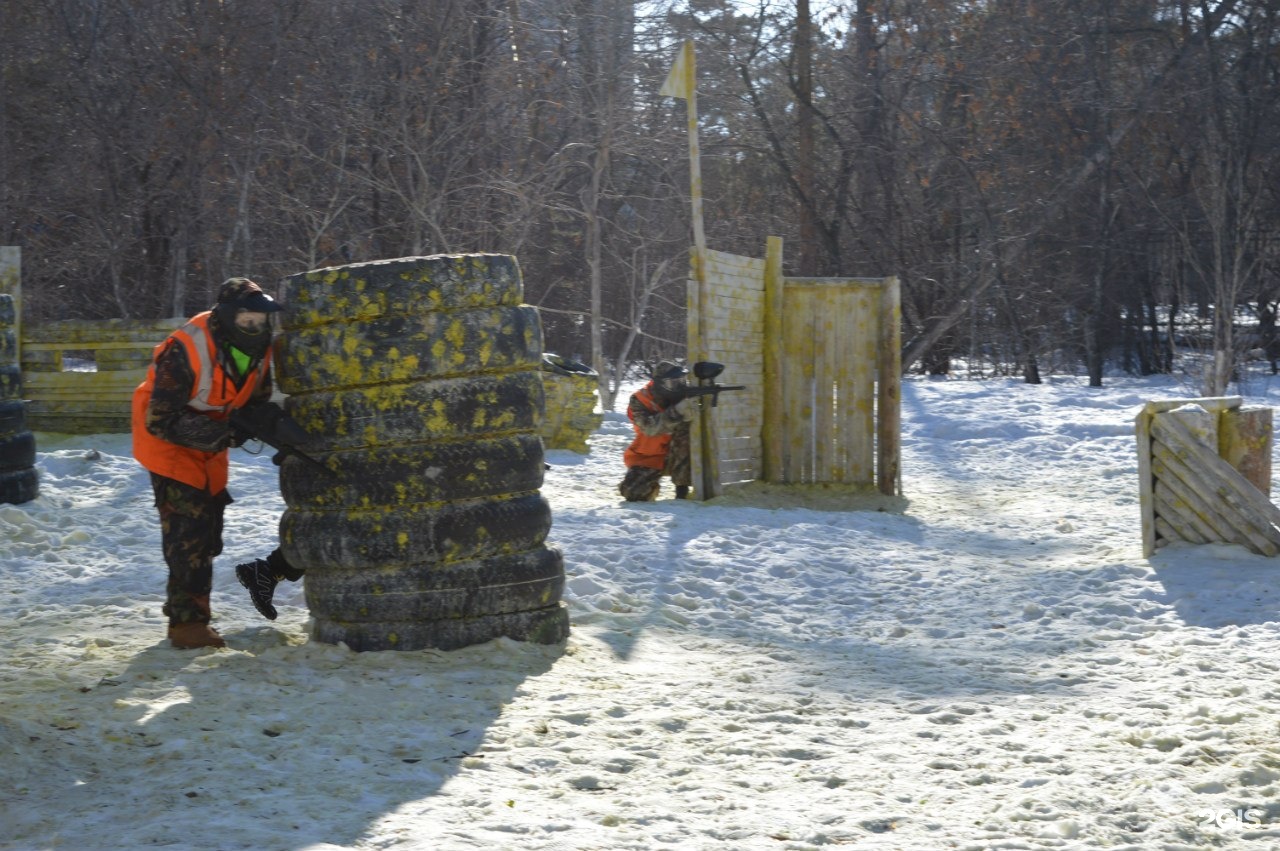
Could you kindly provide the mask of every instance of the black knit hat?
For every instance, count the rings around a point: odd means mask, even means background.
[[[267,313],[283,310],[283,306],[263,291],[258,284],[247,278],[235,277],[224,282],[220,289],[217,299],[217,305],[230,305],[238,309]]]

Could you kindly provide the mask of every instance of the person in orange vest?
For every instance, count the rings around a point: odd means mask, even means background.
[[[147,376],[134,392],[132,410],[133,451],[136,459],[149,471],[161,524],[163,556],[169,571],[163,610],[168,619],[168,639],[177,648],[225,647],[224,639],[209,625],[213,559],[222,552],[223,512],[232,501],[227,489],[229,467],[228,448],[244,441],[227,420],[232,410],[268,402],[271,395],[271,315],[283,307],[248,278],[231,278],[221,286],[214,307],[193,317],[155,348]],[[277,572],[294,580],[303,573],[289,566],[277,550],[267,560],[275,559]]]
[[[626,501],[654,501],[659,494],[663,475],[669,476],[674,484],[676,499],[686,499],[689,494],[691,479],[690,452],[690,422],[696,414],[695,400],[684,399],[681,392],[686,385],[688,370],[673,361],[661,361],[653,371],[651,380],[630,398],[627,413],[637,436],[623,453],[627,472],[617,488]]]

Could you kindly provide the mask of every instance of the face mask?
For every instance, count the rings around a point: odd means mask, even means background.
[[[233,321],[226,326],[227,339],[237,348],[255,358],[263,356],[271,344],[271,328],[268,314],[238,310]]]

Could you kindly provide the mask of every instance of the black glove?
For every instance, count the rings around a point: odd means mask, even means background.
[[[174,442],[187,447],[210,453],[218,453],[232,444],[232,429],[226,421],[214,419],[203,414],[189,411],[183,413],[177,420],[172,433]]]

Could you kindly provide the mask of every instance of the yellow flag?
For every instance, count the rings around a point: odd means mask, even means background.
[[[692,96],[694,89],[695,70],[694,47],[692,40],[684,42],[673,66],[659,93],[664,96],[688,99]]]

